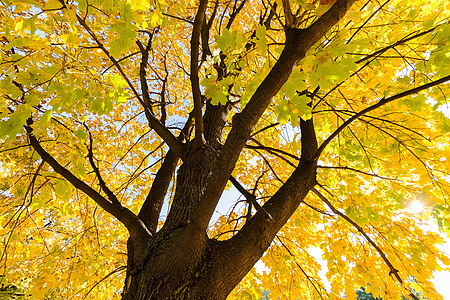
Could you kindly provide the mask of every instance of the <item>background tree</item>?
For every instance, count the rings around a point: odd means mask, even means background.
[[[310,299],[356,297],[355,289],[370,282],[372,295],[394,300],[418,287],[426,298],[440,299],[429,279],[433,271],[449,265],[448,258],[437,249],[443,238],[419,225],[433,215],[445,231],[449,232],[449,119],[441,112],[447,108],[448,81],[450,77],[449,1],[359,1],[247,0],[183,1],[143,0],[5,1],[1,3],[1,121],[1,211],[3,248],[0,257],[3,282],[13,282],[36,299],[118,298],[131,299],[224,299],[228,295],[261,297],[260,284],[274,297]],[[322,250],[332,290],[326,290],[319,274],[321,267],[311,254],[313,249]],[[427,208],[419,219],[407,210],[410,202],[418,198]],[[223,191],[233,185],[243,194],[240,201],[226,196],[217,208]],[[260,258],[271,271],[261,275],[251,269]],[[219,216],[213,212],[227,206],[227,213]],[[413,277],[417,282],[413,288],[407,279]]]
[[[364,287],[362,287],[356,291],[357,295],[357,300],[382,300],[382,298],[374,298],[372,294],[373,293],[368,293],[366,292]],[[421,299],[427,299],[420,296],[422,295],[418,293],[413,289],[412,288],[412,292],[416,298]],[[410,299],[410,297],[407,298],[403,296],[402,297],[401,299],[404,300]]]

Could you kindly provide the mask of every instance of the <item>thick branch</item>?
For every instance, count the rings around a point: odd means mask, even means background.
[[[163,162],[156,175],[149,192],[144,202],[138,215],[152,234],[156,232],[158,220],[165,197],[171,181],[176,169],[177,164],[179,159],[173,151],[169,150]],[[186,140],[193,125],[193,119],[192,117],[193,113],[191,113],[184,127],[181,132],[179,138],[182,140]]]
[[[237,279],[236,285],[242,277],[246,274],[263,254],[270,245],[277,233],[297,209],[310,190],[316,183],[316,162],[311,158],[317,148],[317,144],[312,120],[305,121],[301,121],[301,141],[302,145],[307,144],[310,146],[301,147],[303,152],[297,167],[288,179],[272,197],[261,207],[265,210],[258,211],[242,228],[235,236],[222,245],[216,258],[213,264],[217,264],[221,266],[220,272],[210,275],[214,280],[223,281],[223,278],[230,278]],[[246,252],[246,256],[241,254]]]
[[[199,41],[201,33],[201,28],[205,18],[205,14],[207,6],[208,0],[200,0],[200,4],[196,15],[194,21],[193,29],[191,39],[191,52],[190,75],[190,79],[191,83],[194,106],[195,130],[195,135],[194,142],[196,147],[200,147],[203,143],[203,129],[202,106],[203,106],[200,88],[199,83],[199,74],[198,76],[199,68],[198,64],[199,52]]]
[[[150,190],[144,202],[138,215],[147,227],[152,234],[156,233],[157,226],[158,224],[158,220],[165,197],[177,165],[179,158],[175,155],[173,151],[169,150],[165,157],[164,161],[156,174],[155,178],[153,182]]]
[[[144,240],[150,236],[150,234],[140,219],[129,210],[121,205],[119,202],[111,202],[107,200],[95,190],[74,175],[72,173],[57,162],[54,157],[44,150],[32,132],[34,130],[29,126],[33,122],[29,121],[27,126],[25,126],[31,145],[44,161],[50,165],[55,171],[68,181],[76,188],[82,191],[87,195],[106,211],[112,215],[125,225],[133,239],[138,240]]]
[[[293,28],[295,22],[293,13],[292,12],[290,5],[290,0],[282,0],[283,8],[285,16],[286,26],[289,28]]]
[[[381,99],[375,104],[359,112],[351,117],[346,121],[327,138],[320,146],[314,156],[317,160],[325,148],[337,135],[354,121],[367,113],[395,100],[411,95],[419,93],[419,92],[448,81],[450,80],[450,74],[440,79],[409,90],[403,92],[390,97]]]

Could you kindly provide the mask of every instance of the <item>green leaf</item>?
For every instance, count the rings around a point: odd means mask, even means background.
[[[86,10],[87,8],[87,1],[85,0],[76,0],[76,1],[78,4],[78,9],[81,10]]]
[[[51,119],[53,111],[52,110],[48,110],[41,116],[40,120],[44,122],[48,122]]]
[[[295,0],[295,2],[299,4],[303,9],[308,10],[313,10],[315,9],[315,5],[313,3],[309,3],[305,1],[307,0]]]
[[[442,134],[446,134],[450,132],[450,118],[449,118],[444,114],[440,112],[436,112],[435,115],[437,118],[438,124],[438,128]]]
[[[53,185],[56,195],[59,197],[64,200],[69,200],[72,193],[72,186],[70,186],[66,180],[59,180]]]
[[[222,32],[222,34],[220,35],[216,35],[215,38],[217,44],[220,49],[221,50],[225,53],[227,53],[241,46],[245,41],[245,36],[241,33],[235,30],[231,31],[225,28]]]
[[[79,130],[81,129],[74,131],[75,136],[77,136],[80,140],[84,140],[87,136],[87,133],[83,130]]]
[[[119,38],[116,39],[110,42],[109,46],[110,48],[110,54],[115,57],[116,57],[120,56],[122,52],[126,51],[127,49],[133,45],[133,41],[136,37],[137,35],[135,30],[133,30],[126,26],[114,26],[115,30],[119,33]]]
[[[312,117],[311,110],[312,110],[310,106],[308,106],[308,103],[310,103],[311,99],[305,95],[296,95],[295,97],[291,98],[291,103],[293,104],[291,108],[291,115],[295,116],[300,117],[304,120],[310,119]],[[296,125],[293,124],[293,126],[298,126],[297,121],[293,121]],[[294,119],[296,118],[291,118],[291,123]]]
[[[263,25],[258,25],[256,29],[256,38],[253,39],[254,43],[255,41],[256,46],[260,52],[260,53],[264,53],[267,52],[268,46],[267,47],[266,36],[266,27]]]
[[[49,10],[55,9],[62,8],[62,4],[57,0],[48,0],[47,2],[46,0],[43,8]]]
[[[276,111],[277,115],[277,119],[278,121],[281,125],[285,125],[289,120],[290,116],[290,112],[288,108],[288,104],[287,100],[282,100],[277,107]]]
[[[303,72],[297,69],[295,69],[292,73],[288,80],[284,85],[283,84],[282,91],[290,98],[295,97],[297,93],[302,91],[306,89],[307,87],[306,81],[307,75]]]

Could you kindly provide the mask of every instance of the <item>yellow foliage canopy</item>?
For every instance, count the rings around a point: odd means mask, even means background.
[[[203,1],[79,0],[73,1],[7,0],[0,3],[0,95],[0,237],[3,243],[0,251],[1,283],[15,285],[32,299],[120,299],[127,261],[128,219],[108,214],[108,204],[115,204],[108,191],[136,218],[170,148],[179,155],[178,141],[200,141],[202,105],[230,105],[222,142],[226,139],[239,114],[253,98],[286,47],[286,36],[291,28],[307,31],[345,1],[267,0],[210,1],[205,7],[205,21],[196,27],[197,10]],[[317,142],[317,182],[273,240],[262,260],[267,270],[262,274],[253,269],[231,293],[231,299],[258,299],[266,289],[272,299],[354,299],[359,286],[384,299],[400,299],[401,295],[409,296],[413,289],[429,299],[442,299],[430,281],[433,271],[448,268],[450,260],[436,248],[443,242],[442,235],[427,230],[425,225],[435,221],[444,234],[450,233],[450,144],[450,125],[448,101],[450,68],[450,1],[381,1],[358,1],[311,45],[255,124],[231,173],[245,194],[227,193],[219,205],[223,215],[213,215],[207,232],[211,239],[224,240],[232,238],[290,178],[304,150],[301,121],[313,120]],[[63,167],[94,191],[89,196],[62,172],[56,171],[34,145],[31,136]],[[162,228],[175,192],[176,172],[169,185],[158,228]],[[182,127],[195,118],[195,133],[182,137]],[[419,215],[408,208],[416,200],[425,206]],[[200,28],[198,49],[192,55],[195,28]],[[331,290],[325,288],[322,263],[326,263],[326,278],[331,284]],[[94,193],[110,200],[106,203],[91,199]],[[322,252],[322,261],[313,255]]]

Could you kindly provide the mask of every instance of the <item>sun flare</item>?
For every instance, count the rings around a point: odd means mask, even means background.
[[[425,207],[423,203],[419,201],[414,201],[410,203],[409,208],[409,212],[416,214],[422,213],[424,211]]]

